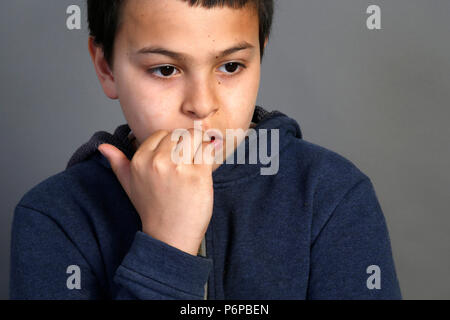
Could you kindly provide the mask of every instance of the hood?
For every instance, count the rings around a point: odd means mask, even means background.
[[[254,128],[256,134],[250,135],[242,142],[238,148],[245,148],[245,152],[250,148],[250,142],[260,137],[260,129],[267,129],[267,154],[271,157],[276,156],[278,151],[281,151],[289,142],[293,138],[302,139],[302,133],[300,127],[296,121],[279,111],[269,111],[256,105],[252,120],[256,125]],[[80,146],[71,157],[67,165],[66,169],[76,164],[86,160],[96,153],[100,154],[97,148],[100,144],[105,143],[113,145],[123,152],[130,161],[132,159],[134,152],[131,136],[131,130],[128,124],[122,124],[116,128],[113,134],[103,131],[95,132],[89,141]],[[246,166],[240,165],[237,156],[239,152],[235,152],[224,161],[227,165],[222,165],[216,170],[213,173],[214,182],[224,182],[231,181],[239,178],[251,174],[250,170],[258,169],[263,166],[260,162]],[[278,129],[279,135],[279,147],[272,152],[270,129]],[[249,152],[245,153],[245,163],[249,163]],[[227,162],[232,156],[234,159],[234,165]]]

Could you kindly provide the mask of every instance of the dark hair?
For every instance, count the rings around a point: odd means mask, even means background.
[[[126,0],[87,0],[88,14],[88,22],[90,33],[96,44],[102,47],[106,61],[112,68],[113,56],[114,42],[119,23],[121,11],[122,7]],[[225,6],[238,9],[243,7],[248,4],[253,4],[258,11],[259,21],[259,36],[261,61],[264,55],[264,45],[265,39],[269,37],[271,31],[274,7],[274,0],[181,0],[187,2],[191,6],[201,6],[206,8],[210,8],[218,6],[222,7]]]

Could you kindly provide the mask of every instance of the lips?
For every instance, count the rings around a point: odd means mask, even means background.
[[[215,149],[218,150],[223,147],[223,136],[220,131],[219,131],[215,129],[209,129],[205,131],[208,136],[209,136],[210,142],[210,143],[214,144]]]
[[[223,136],[220,131],[219,131],[215,129],[210,129],[206,130],[206,132],[207,136],[208,135],[211,142],[213,141],[218,142],[218,140],[224,141],[223,140]]]

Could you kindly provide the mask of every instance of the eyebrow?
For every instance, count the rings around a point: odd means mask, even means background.
[[[189,56],[182,53],[171,51],[162,47],[154,46],[147,46],[137,51],[135,54],[159,54],[167,56],[177,60],[185,60]],[[254,49],[253,45],[245,41],[243,41],[232,47],[222,51],[216,54],[216,60],[227,56],[235,52],[248,49]]]

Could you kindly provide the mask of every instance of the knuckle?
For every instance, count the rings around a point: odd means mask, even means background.
[[[175,171],[176,171],[179,177],[185,180],[192,181],[193,178],[195,178],[195,171],[191,166],[187,165],[180,164],[175,167]]]
[[[169,131],[165,129],[161,129],[157,130],[157,133],[162,135],[166,135],[169,134]]]
[[[175,170],[176,174],[180,176],[185,174],[186,168],[182,164],[178,164],[175,166]]]
[[[134,155],[131,162],[130,161],[130,166],[132,171],[139,172],[141,170],[142,166],[142,161],[141,157],[137,157],[135,153],[135,157]]]
[[[155,172],[160,172],[158,173],[165,172],[167,169],[168,165],[163,156],[159,153],[158,153],[153,156],[151,163],[152,170]]]

